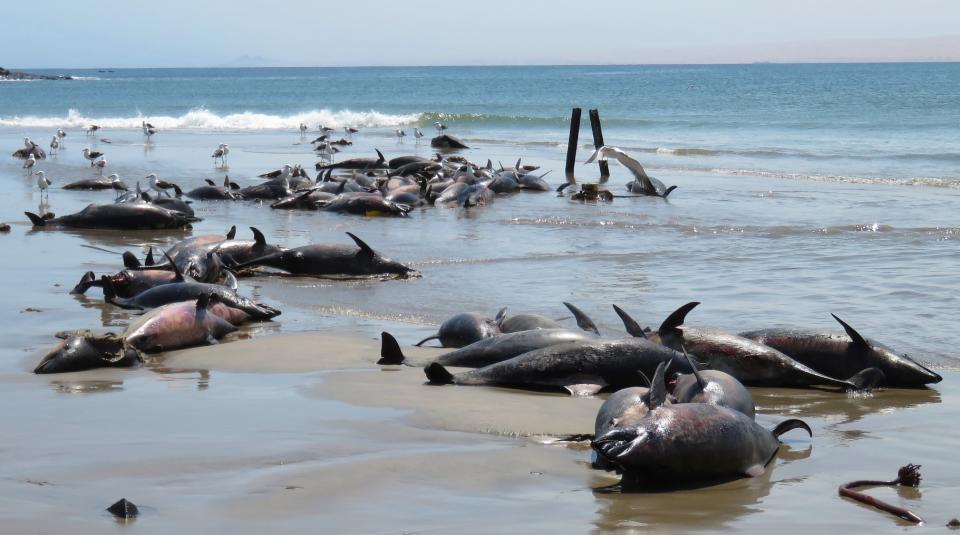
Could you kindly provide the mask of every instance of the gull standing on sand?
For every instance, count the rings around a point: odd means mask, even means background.
[[[399,142],[403,143],[403,139],[406,135],[405,132],[401,129],[397,128],[399,129],[396,129],[395,134],[397,137]]]
[[[443,133],[448,127],[448,126],[438,121],[434,123],[434,125],[438,135],[442,135]]]
[[[88,148],[84,148],[82,151],[84,157],[89,161],[93,168],[95,160],[104,156],[103,152],[96,151],[92,151]]]
[[[320,126],[319,124],[319,130],[321,134],[327,135],[332,132],[336,130],[335,129],[331,127],[327,127],[321,124]]]
[[[305,123],[301,122],[299,124],[299,128],[300,136],[305,138],[308,127]]]
[[[92,163],[94,164],[92,165],[98,169],[98,174],[102,176],[103,170],[108,161],[102,158]]]
[[[48,188],[52,182],[46,178],[44,171],[36,171],[37,181],[37,185],[41,193],[41,199],[45,192],[48,198],[49,198]]]
[[[221,143],[215,151],[211,155],[214,159],[215,168],[217,159],[221,159],[221,167],[226,165],[224,160],[229,153],[229,148],[227,144]]]
[[[64,145],[63,140],[67,135],[65,131],[60,128],[58,128],[56,134],[56,136],[60,142],[61,145]]]
[[[419,143],[423,135],[422,131],[417,127],[415,127],[414,130],[414,135],[417,143]]]
[[[53,135],[49,146],[50,148],[51,154],[56,154],[60,147],[60,142],[57,135]]]
[[[352,135],[359,132],[359,130],[351,127],[345,127],[344,129],[348,136],[352,139]]]
[[[24,140],[24,144],[25,148],[29,151],[36,147],[36,143],[33,142],[29,137],[25,137]]]
[[[86,130],[86,134],[88,135],[92,135],[99,131],[101,128],[100,126],[95,124],[91,124]]]
[[[27,159],[24,163],[22,167],[27,170],[27,175],[30,176],[34,173],[32,168],[36,165],[36,160],[33,154],[34,153],[30,153]]]

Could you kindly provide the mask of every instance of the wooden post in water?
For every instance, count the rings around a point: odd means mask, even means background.
[[[598,149],[604,145],[602,132],[598,109],[589,109],[589,114],[594,142],[594,146]],[[608,162],[604,160],[600,160],[599,165],[601,176],[601,182],[605,182],[610,175],[609,171]]]
[[[581,108],[575,106],[572,111],[566,161],[565,173],[568,180],[573,180],[574,171],[580,126],[581,112]]]

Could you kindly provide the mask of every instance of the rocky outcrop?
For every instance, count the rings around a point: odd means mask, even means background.
[[[34,74],[17,71],[13,71],[0,67],[0,81],[9,80],[72,80],[72,76],[62,75],[58,75],[54,76]]]

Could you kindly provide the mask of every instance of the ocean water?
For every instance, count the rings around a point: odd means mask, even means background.
[[[563,140],[571,106],[600,109],[606,134],[622,146],[644,154],[644,162],[656,169],[868,182],[887,181],[955,187],[960,148],[955,129],[960,122],[960,64],[650,66],[377,68],[149,69],[65,72],[84,79],[68,84],[37,82],[4,84],[0,89],[0,126],[33,127],[86,126],[91,120],[108,127],[137,127],[145,116],[157,127],[208,130],[263,130],[295,128],[299,123],[365,127],[411,125],[427,128],[437,119],[454,126],[462,136],[515,143],[552,143]]]
[[[730,527],[760,531],[817,517],[883,530],[892,524],[834,498],[840,481],[881,478],[898,463],[920,462],[932,470],[923,499],[902,498],[934,515],[960,487],[960,468],[951,452],[957,432],[939,425],[956,416],[952,386],[960,360],[955,338],[960,297],[960,222],[960,65],[954,64],[404,68],[74,71],[78,81],[0,83],[0,146],[12,153],[27,135],[45,146],[58,126],[68,132],[64,151],[37,164],[55,182],[46,201],[14,158],[0,158],[0,221],[12,223],[0,260],[0,403],[29,409],[7,420],[9,440],[0,449],[8,458],[30,458],[0,470],[0,496],[17,498],[0,507],[0,519],[18,526],[79,523],[92,531],[102,528],[97,518],[50,512],[93,509],[104,495],[145,493],[159,510],[136,527],[183,529],[184,515],[218,525],[227,517],[248,533],[282,519],[296,532],[332,518],[345,525],[390,509],[411,529],[474,531],[511,499],[541,508],[538,527],[570,532],[638,527],[647,522],[711,532]],[[771,477],[697,494],[612,497],[577,491],[600,486],[585,464],[587,453],[525,448],[531,444],[480,434],[499,428],[496,389],[473,396],[490,414],[457,405],[456,388],[423,389],[417,369],[394,374],[263,373],[168,367],[160,359],[141,370],[38,376],[29,373],[57,330],[88,328],[121,330],[136,314],[106,305],[95,290],[82,297],[67,294],[84,272],[113,273],[121,266],[115,251],[165,247],[189,235],[222,233],[233,224],[245,238],[257,226],[273,244],[346,243],[349,230],[385,255],[412,264],[424,277],[402,281],[347,281],[261,276],[241,279],[241,292],[284,310],[275,321],[243,328],[242,338],[306,332],[375,338],[386,329],[407,345],[432,333],[443,319],[460,311],[535,313],[564,318],[563,301],[571,301],[591,315],[605,334],[623,333],[612,302],[653,328],[680,304],[701,300],[689,323],[735,331],[789,325],[836,331],[833,312],[864,333],[941,370],[946,383],[924,391],[880,391],[863,400],[815,391],[754,391],[766,425],[790,414],[803,416],[815,430],[815,439],[794,439]],[[312,171],[316,158],[297,124],[360,127],[342,158],[375,154],[432,156],[430,145],[412,140],[413,125],[431,135],[438,119],[472,147],[461,154],[479,163],[538,163],[552,187],[562,183],[570,107],[585,108],[576,173],[578,181],[597,181],[597,165],[584,165],[590,141],[585,109],[599,108],[607,144],[627,149],[674,191],[668,199],[619,197],[609,204],[580,204],[551,193],[518,193],[472,209],[419,208],[403,219],[366,218],[314,212],[276,211],[259,202],[194,202],[200,222],[187,232],[33,231],[22,212],[48,210],[63,215],[113,198],[113,193],[58,190],[67,181],[97,176],[80,154],[87,146],[106,153],[107,169],[131,183],[153,172],[190,190],[206,178],[254,184],[262,172],[298,162]],[[236,517],[275,483],[317,489],[337,465],[359,470],[412,457],[376,444],[401,440],[426,459],[420,487],[378,472],[348,493],[337,510],[279,497],[248,525]],[[520,484],[497,469],[454,484],[430,468],[438,453],[486,451],[506,451],[521,475],[558,471]],[[523,414],[524,403],[556,402],[508,434],[535,433],[567,417],[567,398],[510,394],[510,413]],[[475,427],[416,421],[411,432],[402,417],[366,405],[426,413],[451,406],[484,421]],[[428,496],[416,513],[398,511],[385,497]],[[610,190],[626,195],[627,170],[611,162]],[[229,168],[216,169],[209,154],[220,143],[230,143]],[[709,516],[695,519],[689,503],[714,503]],[[139,129],[144,119],[161,130],[148,144]],[[151,443],[154,464],[129,453]],[[571,431],[590,431],[592,419],[570,420]],[[70,430],[71,440],[45,441],[42,434]],[[520,526],[530,515],[517,509],[509,521]],[[82,132],[92,122],[105,127],[96,137]],[[396,530],[387,520],[364,532]],[[72,455],[77,443],[90,446],[88,456]],[[301,414],[304,406],[323,411],[323,418]],[[201,407],[222,422],[210,428]],[[402,143],[393,136],[399,126],[409,134]],[[210,429],[245,447],[224,444]],[[322,362],[323,347],[305,349]],[[461,422],[456,413],[439,421]]]

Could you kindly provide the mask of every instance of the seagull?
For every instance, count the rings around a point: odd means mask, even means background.
[[[86,134],[88,135],[92,135],[99,131],[101,128],[100,126],[95,124],[91,124],[86,130]]]
[[[321,159],[331,163],[333,163],[333,157],[335,153],[339,152],[339,149],[333,146],[328,143],[322,143],[315,148]]]
[[[98,169],[98,174],[102,176],[103,170],[103,169],[107,163],[106,159],[101,158],[92,163],[92,165]]]
[[[414,130],[414,135],[417,143],[419,143],[423,135],[422,131],[419,128],[415,127]]]
[[[37,185],[40,190],[41,198],[45,192],[49,198],[48,188],[52,182],[45,177],[44,171],[36,171],[37,181]]]
[[[587,160],[585,163],[589,164],[598,159],[602,161],[612,157],[629,170],[642,190],[629,189],[636,193],[644,193],[645,195],[658,196],[665,198],[676,186],[665,187],[658,179],[653,179],[648,175],[640,162],[626,153],[620,148],[608,146],[603,146],[596,149]],[[653,184],[655,180],[658,184]],[[632,188],[629,184],[627,188]]]
[[[327,135],[335,130],[334,128],[323,126],[325,125],[319,125],[319,130],[323,135]]]
[[[149,143],[151,138],[157,131],[151,123],[142,122],[143,133],[147,138]]]
[[[114,173],[107,177],[111,179],[111,188],[117,192],[116,200],[120,199],[123,193],[128,191],[128,187],[120,178],[118,174]]]
[[[314,144],[316,144],[322,142],[326,140],[328,136],[325,134],[316,138],[309,143]]]
[[[215,151],[211,155],[214,159],[215,167],[216,165],[216,160],[219,159],[221,160],[221,166],[227,165],[225,163],[226,154],[229,154],[229,148],[227,144],[221,143]]]
[[[173,188],[176,189],[175,184],[165,181],[159,180],[156,174],[152,173],[145,177],[148,181],[150,189],[154,190],[159,194],[165,194],[169,197],[172,197],[166,190]]]
[[[352,135],[355,133],[359,132],[359,130],[351,127],[345,127],[344,129],[348,136],[352,139]]]
[[[29,137],[25,137],[24,140],[24,145],[27,150],[32,150],[36,145]]]
[[[299,129],[301,137],[305,137],[308,128],[306,124],[302,122],[300,122],[299,127]]]
[[[438,135],[444,134],[443,133],[443,131],[447,129],[449,127],[447,125],[443,124],[438,121],[434,123],[435,128],[437,131]]]
[[[91,163],[91,167],[95,166],[94,161],[104,156],[103,152],[96,151],[92,151],[88,148],[84,148],[82,151],[85,158]]]
[[[36,163],[36,160],[32,152],[28,157],[28,158],[23,164],[22,168],[27,169],[28,176],[30,176],[34,173],[32,169]]]
[[[60,142],[57,135],[54,135],[52,138],[49,146],[51,151],[51,154],[55,154],[58,150],[60,147]]]
[[[56,137],[62,142],[63,138],[67,136],[66,132],[59,128],[58,128],[56,133]]]
[[[402,143],[403,139],[406,135],[404,131],[403,130],[398,128],[397,130],[396,128],[395,134],[400,142]]]

